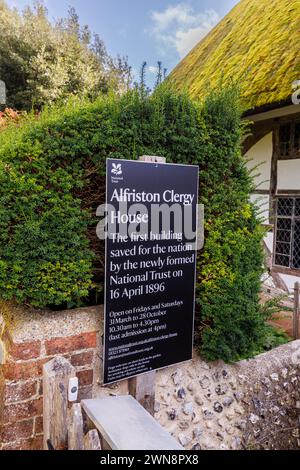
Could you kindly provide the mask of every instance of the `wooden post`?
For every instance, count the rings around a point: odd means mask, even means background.
[[[153,371],[148,373],[140,375],[129,380],[128,382],[129,392],[145,409],[147,411],[154,417],[155,399],[155,381],[156,373],[157,372]]]
[[[92,429],[94,430],[89,431],[84,438],[84,450],[88,450],[97,451],[101,450],[101,446],[100,442],[99,435],[96,429]]]
[[[300,338],[299,327],[300,306],[300,283],[296,281],[294,289],[294,304],[293,325],[293,338],[296,340]]]
[[[68,450],[83,450],[84,448],[83,420],[82,413],[81,405],[79,403],[75,403],[69,411],[68,416]]]
[[[155,379],[156,375],[155,370],[146,374],[143,374],[128,380],[129,393],[154,417],[155,397]],[[147,156],[146,155],[139,157],[140,161],[148,163],[156,163],[165,164],[167,160],[163,157],[157,156]]]
[[[54,450],[62,450],[67,449],[68,441],[68,387],[70,378],[75,377],[75,369],[64,357],[57,357],[52,360],[43,366],[43,415],[44,437],[44,450],[49,449],[48,442],[53,446]]]
[[[143,155],[145,156],[140,156],[139,159],[140,161],[148,163],[166,163],[166,159],[165,157],[155,156],[149,156]]]

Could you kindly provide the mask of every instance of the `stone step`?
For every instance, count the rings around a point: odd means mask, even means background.
[[[125,396],[109,397],[97,399],[83,400],[82,407],[109,446],[113,450],[184,450],[177,441],[146,411],[131,395]]]

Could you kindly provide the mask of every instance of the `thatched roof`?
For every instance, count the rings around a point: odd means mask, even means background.
[[[300,0],[242,0],[184,59],[171,73],[170,78],[178,89],[186,89],[195,97],[201,97],[207,93],[210,87],[217,87],[221,81],[226,82],[231,79],[237,82],[240,86],[246,109],[251,110],[258,107],[288,101],[292,94],[292,82],[300,78]]]

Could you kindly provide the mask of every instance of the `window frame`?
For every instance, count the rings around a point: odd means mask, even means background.
[[[300,212],[298,216],[296,213],[296,201],[300,201],[300,196],[296,194],[278,194],[275,199],[275,216],[274,233],[273,256],[273,266],[277,269],[295,273],[300,274],[300,267],[294,267],[294,259],[295,227],[297,220],[300,224]],[[278,241],[278,233],[280,229],[278,229],[278,219],[291,220],[290,241],[288,242]],[[278,203],[280,199],[289,199],[293,200],[292,216],[278,215]],[[277,243],[289,243],[290,245],[289,255],[286,255],[277,251]],[[276,263],[277,259],[277,256],[284,256],[289,257],[289,265],[287,266],[282,265]]]
[[[281,120],[279,123],[279,133],[278,131],[279,137],[278,135],[279,141],[279,152],[278,159],[281,160],[288,160],[300,158],[300,133],[299,136],[299,140],[298,144],[299,150],[296,150],[295,144],[296,134],[296,127],[297,123],[300,127],[300,119],[298,116],[297,118],[285,120]],[[285,126],[290,126],[289,150],[289,151],[286,155],[281,153],[281,143],[282,145],[281,136],[281,129]]]

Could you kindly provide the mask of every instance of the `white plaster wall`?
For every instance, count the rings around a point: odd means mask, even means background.
[[[290,293],[293,293],[294,291],[294,287],[296,282],[299,282],[299,277],[297,276],[288,275],[284,274],[280,274],[280,276],[285,283],[287,287],[288,288]]]
[[[300,159],[293,159],[295,160],[290,160],[278,161],[278,189],[281,190],[289,189],[290,190],[295,190],[293,189],[300,190]]]
[[[270,199],[269,195],[264,195],[253,194],[250,198],[251,202],[256,203],[256,204],[259,208],[259,215],[262,219],[262,223],[265,224],[269,224],[269,203]]]
[[[274,245],[274,234],[273,232],[269,232],[265,235],[264,240],[264,241],[267,247],[272,254],[273,254]]]
[[[272,132],[271,132],[263,138],[258,142],[246,153],[246,157],[249,161],[247,165],[249,169],[253,169],[258,165],[260,166],[254,170],[253,175],[260,174],[255,177],[255,182],[258,190],[268,190],[270,185],[271,165],[272,155],[273,149],[272,136]]]

